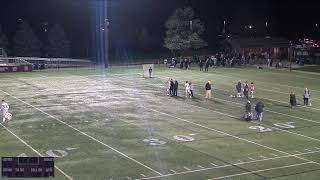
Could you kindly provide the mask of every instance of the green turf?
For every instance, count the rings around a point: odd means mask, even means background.
[[[76,180],[157,179],[245,179],[277,179],[281,180],[302,179],[320,179],[320,133],[319,128],[320,120],[320,74],[295,71],[291,73],[280,70],[259,70],[252,68],[220,68],[212,69],[207,73],[201,72],[195,67],[191,70],[170,69],[156,66],[156,78],[141,78],[142,67],[138,66],[114,67],[108,70],[94,69],[75,69],[51,70],[40,72],[0,74],[0,97],[6,99],[13,115],[13,120],[0,128],[0,156],[17,156],[24,153],[29,156],[37,155],[30,147],[45,156],[52,150],[60,156],[58,150],[66,151],[67,155],[56,159],[56,165],[66,174]],[[231,98],[230,94],[235,94],[235,85],[239,79],[256,82],[257,88],[257,97],[251,100],[254,105],[258,101],[263,101],[266,107],[265,120],[262,125],[255,121],[249,123],[241,120],[246,100],[241,98]],[[305,87],[311,88],[312,97],[312,107],[300,107],[291,110],[288,104],[289,92],[295,91],[299,106],[302,102],[302,94]],[[179,97],[175,98],[166,95],[164,82],[170,77],[179,80]],[[184,83],[187,79],[195,84],[195,97],[189,100],[184,97]],[[204,100],[204,84],[209,80],[213,82],[214,92],[214,100]],[[175,139],[176,134],[193,137],[194,141],[184,142]],[[56,170],[56,179],[69,179],[64,175]],[[162,145],[152,146],[146,141],[151,140]],[[259,128],[272,129],[272,132],[259,132]],[[29,145],[29,147],[8,131],[9,130]],[[280,128],[286,126],[295,128]]]
[[[320,73],[320,66],[318,65],[314,66],[307,66],[296,68],[295,69],[295,70],[300,71],[313,72]]]

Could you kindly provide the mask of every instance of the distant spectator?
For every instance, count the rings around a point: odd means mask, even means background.
[[[243,86],[243,94],[248,100],[249,98],[249,86],[247,81],[246,80]]]
[[[193,96],[194,86],[192,82],[189,83],[190,89],[190,97],[191,99],[194,95]]]
[[[260,101],[256,104],[255,108],[256,112],[256,116],[257,120],[259,120],[261,124],[263,120],[264,104]]]
[[[207,59],[205,65],[205,72],[208,72],[208,69],[210,65],[209,59]]]
[[[170,95],[170,89],[171,81],[169,78],[166,82],[165,86],[166,86],[167,95]]]
[[[311,107],[311,104],[309,104],[310,101],[309,100],[311,95],[309,90],[306,88],[305,88],[303,96],[304,104],[304,106],[309,106],[310,105]]]
[[[296,96],[293,91],[292,91],[290,95],[290,102],[291,108],[296,107],[297,103],[296,102]]]
[[[256,84],[255,86],[254,82],[251,82],[250,86],[250,90],[251,98],[254,98],[254,94],[256,93]]]
[[[173,96],[174,88],[174,82],[172,78],[170,81],[170,95]]]
[[[237,93],[237,97],[242,97],[241,93],[242,91],[242,87],[241,80],[239,80],[236,86]]]
[[[149,78],[152,78],[152,72],[153,70],[151,66],[149,69]]]
[[[188,69],[189,68],[189,64],[186,58],[184,61],[185,69]]]
[[[211,93],[212,90],[211,83],[212,82],[208,81],[205,86],[206,94],[205,98],[207,99],[211,99],[211,95],[212,91]]]
[[[178,86],[178,82],[179,81],[175,80],[174,85],[174,91],[173,96],[177,96]]]
[[[200,71],[203,71],[203,65],[204,65],[202,60],[200,60],[199,63]]]
[[[184,65],[184,62],[181,58],[180,63],[180,69],[183,69]]]
[[[190,96],[190,85],[188,81],[186,81],[186,83],[184,85],[186,94],[186,98]]]
[[[245,110],[244,119],[247,121],[251,121],[253,118],[253,116],[251,112],[251,102],[249,101],[248,100],[245,106]]]

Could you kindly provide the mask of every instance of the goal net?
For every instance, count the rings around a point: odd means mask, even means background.
[[[143,77],[150,78],[150,77],[154,77],[154,69],[155,71],[154,66],[154,64],[143,64]]]

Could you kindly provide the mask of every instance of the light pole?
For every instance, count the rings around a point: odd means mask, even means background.
[[[108,37],[109,29],[109,20],[107,19],[105,19],[104,25],[104,29],[105,45],[105,68],[108,68],[109,64],[109,41]]]

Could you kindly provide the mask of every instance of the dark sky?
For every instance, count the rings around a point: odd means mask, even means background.
[[[112,54],[118,49],[126,49],[129,51],[134,51],[138,43],[138,37],[143,28],[145,29],[152,40],[150,47],[153,49],[160,49],[164,35],[164,22],[173,12],[175,8],[190,6],[194,8],[198,17],[205,23],[206,29],[205,39],[209,42],[209,48],[214,48],[217,36],[222,30],[223,19],[227,21],[227,31],[234,35],[244,35],[244,26],[251,24],[255,27],[256,35],[258,36],[266,35],[265,26],[265,22],[268,21],[269,27],[269,34],[276,36],[282,36],[290,39],[294,39],[308,36],[319,37],[319,30],[316,30],[315,24],[320,25],[320,17],[319,13],[320,3],[316,1],[306,1],[262,0],[108,0],[108,14],[110,21],[110,49]],[[63,26],[72,44],[72,57],[86,57],[88,48],[92,53],[93,21],[95,10],[94,0],[2,0],[0,6],[0,23],[4,29],[9,38],[13,38],[19,18],[30,23],[40,39],[44,39],[45,36],[42,31],[42,25],[45,21],[49,23],[49,27],[57,23]]]

